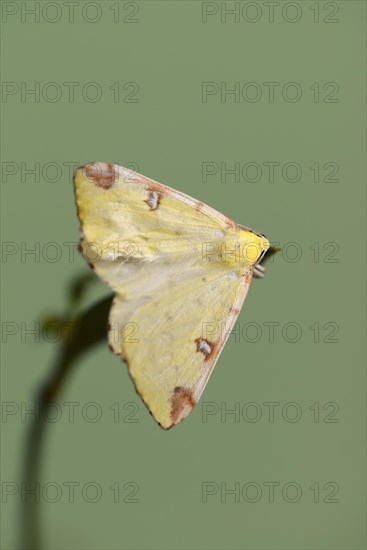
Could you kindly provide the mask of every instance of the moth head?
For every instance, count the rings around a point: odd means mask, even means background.
[[[260,263],[270,246],[268,239],[264,235],[257,233],[250,229],[246,228],[241,229],[241,233],[242,255],[244,261],[246,265],[254,267]]]

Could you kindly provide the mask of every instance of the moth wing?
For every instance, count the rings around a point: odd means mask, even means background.
[[[150,298],[137,298],[131,302],[116,296],[110,315],[110,328],[109,335],[110,347],[127,362],[130,374],[140,395],[156,420],[163,428],[169,428],[184,419],[191,411],[198,401],[211,374],[245,299],[252,277],[251,270],[244,274],[215,269],[188,275],[181,273],[181,279],[164,279],[165,285]]]
[[[191,262],[201,260],[203,243],[221,240],[224,236],[227,229],[236,227],[233,221],[206,205],[184,194],[118,165],[102,163],[93,163],[77,169],[74,179],[77,207],[82,229],[81,249],[87,260],[102,278],[117,292],[122,291],[121,282],[136,278],[136,273],[148,263],[161,262],[176,263],[189,256]]]

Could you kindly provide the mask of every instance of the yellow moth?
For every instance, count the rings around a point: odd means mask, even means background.
[[[109,320],[109,343],[112,350],[126,362],[135,387],[158,423],[165,429],[172,427],[185,418],[197,403],[241,309],[255,271],[262,272],[259,263],[269,247],[269,241],[261,234],[240,225],[206,205],[186,195],[121,166],[107,163],[91,163],[77,169],[74,178],[77,207],[82,230],[81,245],[82,253],[97,273],[115,292]]]

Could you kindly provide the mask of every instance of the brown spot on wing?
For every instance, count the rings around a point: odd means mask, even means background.
[[[196,404],[196,402],[194,398],[191,390],[182,386],[176,386],[171,401],[172,401],[171,412],[170,416],[173,424],[175,424],[180,420],[183,413],[186,412],[185,409],[190,409],[187,413],[187,415]]]
[[[163,195],[159,192],[155,190],[151,190],[148,194],[148,198],[143,202],[146,202],[151,210],[155,210],[159,207],[162,196]]]
[[[231,219],[227,217],[224,218],[226,218],[225,221],[228,227],[232,228],[236,228],[237,226],[237,224]]]
[[[252,280],[253,274],[252,269],[249,269],[244,275],[245,286],[246,285],[250,285],[250,284]]]
[[[199,352],[203,353],[204,357],[205,357],[204,361],[208,361],[209,360],[218,353],[218,348],[219,342],[213,343],[204,338],[199,338],[195,339],[195,342],[197,347],[196,351]]]
[[[105,189],[110,189],[114,184],[116,180],[117,175],[114,168],[114,165],[110,163],[103,165],[96,163],[86,165],[85,175],[88,179],[92,179],[98,187]]]
[[[145,183],[145,187],[147,191],[156,192],[163,196],[164,195],[168,195],[172,194],[172,190],[169,189],[165,186],[164,185],[154,181],[147,181],[143,183]]]

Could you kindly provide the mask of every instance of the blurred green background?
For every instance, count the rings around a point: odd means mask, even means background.
[[[365,358],[364,354],[365,202],[365,3],[360,1],[320,2],[222,2],[169,1],[105,2],[2,2],[2,268],[2,548],[19,548],[21,500],[32,501],[23,477],[27,433],[31,427],[35,395],[61,349],[51,336],[31,334],[45,317],[65,313],[71,281],[88,272],[88,266],[75,250],[80,235],[71,181],[72,167],[92,161],[118,162],[199,199],[241,223],[264,233],[284,248],[267,267],[266,279],[254,281],[234,333],[229,340],[198,406],[182,424],[167,432],[160,430],[136,394],[125,365],[112,355],[105,343],[90,350],[75,367],[54,408],[55,421],[48,424],[42,453],[39,491],[42,549],[365,549]],[[85,308],[110,292],[99,280],[86,292]]]

